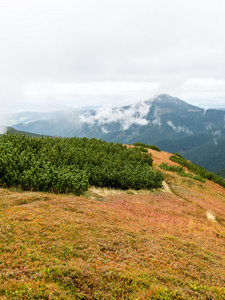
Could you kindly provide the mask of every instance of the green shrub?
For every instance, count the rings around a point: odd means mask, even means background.
[[[184,166],[190,171],[197,175],[197,179],[199,176],[204,180],[210,180],[222,186],[223,187],[225,187],[225,182],[222,178],[215,174],[211,172],[209,172],[201,166],[199,166],[188,161],[184,158],[183,157],[179,157],[176,155],[172,155],[170,158],[170,160],[176,162],[182,166]]]
[[[145,147],[146,146],[145,143],[144,143],[136,142],[138,143],[134,143],[133,145],[139,147],[137,146],[141,146]]]
[[[142,147],[143,149],[143,147],[155,150],[161,152],[161,149],[158,147],[154,145],[149,145],[142,143],[139,142],[132,144],[137,147]]]
[[[146,147],[157,151],[160,152],[161,152],[161,149],[158,147],[154,145],[146,145]]]
[[[184,158],[180,153],[175,152],[173,153],[176,157],[177,156],[181,158]]]
[[[159,165],[160,168],[168,171],[177,172],[177,174],[178,174],[183,177],[187,177],[191,178],[195,180],[197,180],[204,183],[205,182],[207,181],[199,175],[196,175],[196,176],[190,173],[186,173],[183,167],[183,166],[179,165],[181,166],[171,166],[167,164],[169,163],[163,163]]]
[[[119,143],[115,144],[95,139],[81,138],[56,138],[46,137],[36,138],[23,135],[5,134],[0,137],[0,185],[8,187],[13,186],[20,186],[23,190],[46,191],[50,191],[58,193],[74,193],[79,195],[88,189],[89,185],[127,189],[134,189],[149,188],[161,186],[163,178],[161,174],[153,171],[150,167],[152,166],[152,157],[144,147],[129,148]]]

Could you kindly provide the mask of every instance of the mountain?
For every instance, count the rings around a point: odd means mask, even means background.
[[[203,183],[188,177],[182,177],[176,172],[166,171],[159,168],[159,164],[166,163],[172,166],[178,165],[169,159],[172,154],[148,150],[152,155],[154,169],[162,172],[165,179],[164,188],[137,191],[133,190],[124,191],[111,189],[90,187],[88,191],[79,197],[74,195],[33,192],[25,192],[0,188],[0,205],[1,243],[0,260],[1,264],[0,285],[0,298],[5,299],[155,299],[211,299],[220,300],[225,298],[225,259],[225,189],[210,181]]]
[[[182,137],[191,134],[194,129],[196,133],[197,124],[193,124],[193,118],[198,125],[198,115],[204,113],[203,109],[188,104],[180,99],[166,95],[162,95],[146,101],[141,101],[132,105],[116,108],[109,108],[103,107],[95,109],[79,110],[61,112],[45,113],[24,113],[8,116],[8,120],[6,125],[12,125],[15,129],[32,132],[39,134],[66,136],[68,137],[77,135],[80,136],[96,137],[108,140],[119,141],[125,142],[125,138],[129,142],[130,140],[144,137],[146,143],[150,140],[154,142],[156,136],[161,139],[170,136],[171,138],[176,137]],[[191,117],[192,122],[188,122]],[[201,131],[200,127],[197,132]]]
[[[7,132],[10,133],[20,135],[20,134],[28,136],[37,137],[41,137],[42,135],[37,134],[28,132],[26,131],[20,131],[8,126],[1,126],[0,124],[0,136],[5,133]]]
[[[208,170],[214,172],[218,170],[223,169],[225,166],[225,136],[221,137],[204,144],[185,153],[185,157],[190,160],[194,162],[198,161],[198,164],[204,166]]]
[[[201,150],[201,145],[207,153],[208,143],[214,143],[217,139],[225,136],[225,110],[211,109],[205,110],[196,106],[191,105],[178,98],[163,94],[145,101],[141,101],[131,105],[116,108],[104,107],[79,109],[70,111],[47,113],[23,113],[9,116],[7,125],[12,124],[14,128],[18,130],[32,132],[38,134],[62,136],[63,137],[71,137],[75,136],[79,137],[98,138],[107,141],[119,142],[129,144],[140,142],[147,144],[154,144],[163,150],[173,152],[180,152],[186,157],[191,157],[195,163],[208,167],[208,162],[211,156],[204,155],[204,160],[200,159],[201,154],[197,155],[193,154],[196,148],[197,152]],[[219,142],[216,150],[219,154],[225,152],[219,145],[223,145]],[[210,170],[216,171],[221,163],[215,163],[216,169],[210,166]],[[225,159],[221,166],[221,168],[225,168]]]
[[[215,172],[215,174],[219,176],[225,180],[225,167],[224,169],[220,169],[220,170]]]

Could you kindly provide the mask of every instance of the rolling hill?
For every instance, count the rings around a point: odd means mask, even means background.
[[[42,135],[29,132],[25,131],[20,131],[8,126],[1,126],[0,124],[0,136],[5,133],[7,132],[18,135],[22,135],[36,137],[41,137]]]
[[[181,177],[178,173],[163,170],[159,167],[163,162],[174,167],[178,164],[170,160],[171,154],[147,149],[152,154],[154,170],[162,172],[164,179],[163,188],[135,191],[90,187],[88,191],[80,196],[33,192],[23,192],[18,190],[0,189],[0,222],[1,226],[0,243],[1,250],[0,255],[1,270],[0,277],[0,299],[197,299],[225,299],[225,189],[210,181],[204,183],[187,177]]]

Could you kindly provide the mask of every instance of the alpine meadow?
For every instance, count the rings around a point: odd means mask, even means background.
[[[6,133],[0,137],[0,229],[0,299],[109,299],[205,299],[225,299],[225,192],[223,179],[193,164],[178,153],[172,154],[162,151],[156,146],[138,142],[133,145],[124,145],[95,139],[80,138],[33,137],[22,134]]]

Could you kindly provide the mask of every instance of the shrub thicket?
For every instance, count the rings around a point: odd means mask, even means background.
[[[188,170],[201,177],[205,179],[207,179],[222,186],[223,187],[225,187],[225,182],[222,178],[215,174],[211,172],[209,172],[201,166],[199,166],[186,160],[185,158],[177,156],[178,155],[172,155],[170,158],[170,160],[178,163],[182,166],[185,166]]]
[[[184,158],[180,153],[175,152],[173,153],[176,157],[177,156],[181,158]]]
[[[203,183],[206,182],[206,179],[203,178],[199,175],[194,175],[190,173],[186,173],[183,167],[183,166],[179,165],[181,166],[171,166],[167,164],[169,163],[163,163],[159,165],[160,168],[165,170],[175,172],[181,176],[183,177],[187,177],[191,178],[195,180],[197,180]]]
[[[153,171],[150,167],[152,163],[151,155],[119,144],[108,143],[97,139],[79,138],[54,138],[46,137],[36,138],[23,135],[5,134],[0,137],[0,185],[5,187],[16,186],[20,186],[23,190],[50,191],[60,193],[71,192],[79,195],[88,189],[88,185],[126,189],[136,189],[161,187],[163,178],[161,174]]]
[[[137,143],[132,144],[137,147],[147,148],[155,150],[159,152],[161,152],[161,149],[158,147],[154,145],[148,145],[144,143],[137,142]]]

